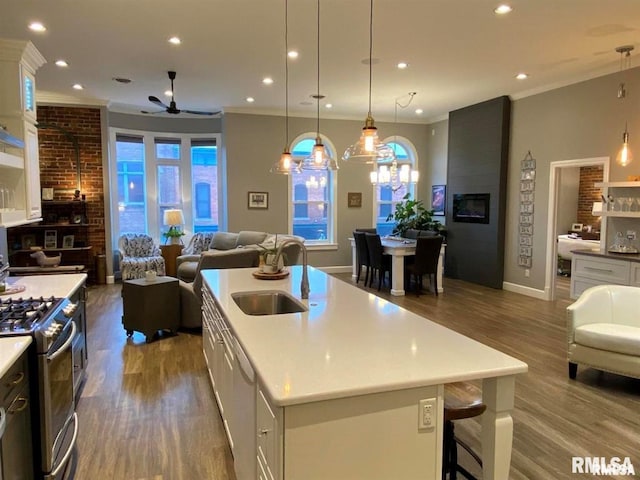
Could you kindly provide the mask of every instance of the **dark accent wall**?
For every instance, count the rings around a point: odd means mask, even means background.
[[[445,269],[446,276],[496,288],[502,288],[504,268],[504,258],[507,172],[509,146],[511,102],[506,95],[449,113],[448,167],[447,174],[447,205],[453,205],[453,195],[464,193],[490,193],[490,223],[486,224],[453,222],[452,209],[448,209],[446,220],[448,230]]]

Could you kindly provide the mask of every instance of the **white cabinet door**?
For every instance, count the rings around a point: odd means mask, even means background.
[[[38,149],[38,135],[37,128],[28,122],[24,122],[25,134],[25,147],[24,151],[25,159],[25,173],[26,179],[25,183],[26,193],[26,214],[28,219],[33,219],[41,217],[42,213],[41,206],[40,179],[39,154]]]
[[[282,433],[279,429],[281,428],[281,409],[272,407],[265,394],[260,388],[258,388],[256,398],[256,418],[257,438],[258,478],[266,478],[270,480],[281,479],[280,472],[281,465],[280,452],[282,447],[281,443]]]

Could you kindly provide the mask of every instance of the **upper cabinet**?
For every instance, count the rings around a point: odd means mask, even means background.
[[[640,182],[636,181],[626,181],[624,182],[601,182],[595,183],[595,187],[602,189],[603,201],[601,204],[601,210],[594,210],[592,214],[607,217],[617,217],[640,218]]]
[[[5,133],[0,140],[0,194],[3,198],[0,202],[0,226],[10,227],[39,220],[42,213],[41,207],[38,138],[35,97],[36,93],[35,73],[46,61],[31,42],[27,41],[0,39],[0,123]],[[11,140],[17,139],[18,143]]]

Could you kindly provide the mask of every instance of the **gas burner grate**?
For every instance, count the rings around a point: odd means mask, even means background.
[[[28,332],[32,330],[60,300],[52,296],[47,298],[43,297],[31,298],[11,298],[0,301],[0,332]]]

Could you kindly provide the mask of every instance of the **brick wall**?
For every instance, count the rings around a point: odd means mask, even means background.
[[[595,187],[594,183],[603,181],[603,169],[596,166],[580,167],[579,198],[577,217],[577,223],[581,223],[584,225],[591,225],[593,230],[600,231],[600,218],[592,215],[592,210],[593,202],[602,201],[600,197],[601,193],[601,189]]]
[[[99,108],[75,107],[38,106],[37,111],[38,123],[55,126],[65,130],[75,137],[79,145],[81,180],[81,194],[86,195],[87,207],[87,220],[90,225],[88,234],[92,257],[99,253],[105,253],[105,230],[102,155],[102,133]],[[76,166],[76,153],[73,143],[64,133],[54,128],[39,128],[39,144],[41,187],[49,187],[54,189],[54,200],[71,200],[77,185]]]

